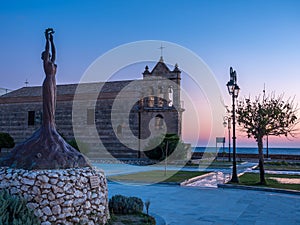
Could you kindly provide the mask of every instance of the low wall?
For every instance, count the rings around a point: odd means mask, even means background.
[[[298,155],[292,155],[274,154],[269,154],[269,158],[279,160],[300,160],[300,156]],[[237,159],[250,158],[258,159],[258,154],[249,154],[237,153],[236,155]],[[203,156],[203,152],[193,152],[192,155],[192,159],[201,159]],[[218,153],[218,158],[222,157],[227,158],[228,158],[228,153]],[[216,153],[212,153],[213,156],[216,156]],[[267,158],[266,154],[264,154],[264,157]],[[231,156],[232,158],[232,154],[231,152]]]
[[[76,168],[61,170],[31,170],[15,169],[4,167],[0,169],[0,189],[7,189],[12,195],[19,194],[28,201],[27,206],[33,210],[35,215],[40,218],[42,225],[49,225],[54,224],[69,225],[78,223],[91,225],[96,224],[105,224],[109,216],[108,207],[108,199],[107,182],[104,174],[101,170],[97,170],[89,168]]]

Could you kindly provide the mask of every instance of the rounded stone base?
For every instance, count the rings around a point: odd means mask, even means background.
[[[83,224],[105,224],[109,216],[107,182],[103,171],[94,169],[88,167],[84,168],[75,168],[60,170],[32,170],[16,169],[5,167],[0,167],[0,189],[6,189],[13,195],[19,194],[27,200],[27,206],[34,211],[35,215],[40,218],[42,225],[60,224],[69,225],[78,223]]]
[[[87,167],[91,167],[88,159],[82,154],[67,143],[56,130],[54,126],[43,126],[35,132],[32,136],[22,143],[16,146],[5,158],[0,161],[0,166],[4,166],[21,169],[32,170],[59,169],[78,168]]]

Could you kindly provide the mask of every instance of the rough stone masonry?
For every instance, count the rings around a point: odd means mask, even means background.
[[[97,169],[87,168],[75,168],[60,170],[34,170],[14,169],[3,166],[0,170],[0,189],[7,189],[13,195],[21,195],[28,201],[27,205],[41,221],[41,225],[49,225],[54,224],[69,225],[78,223],[91,225],[100,224],[105,224],[109,216],[108,205],[107,182],[103,171]]]

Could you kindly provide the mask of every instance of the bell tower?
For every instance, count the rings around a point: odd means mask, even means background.
[[[158,130],[163,128],[164,125],[167,133],[177,134],[181,138],[182,122],[182,114],[184,110],[181,106],[180,92],[181,78],[181,72],[176,63],[173,70],[170,70],[164,62],[162,55],[160,59],[154,67],[150,73],[149,68],[147,65],[143,73],[143,82],[144,86],[143,91],[143,96],[147,96],[141,100],[139,106],[141,114],[141,137],[146,138],[149,136],[150,132],[148,127],[151,120],[154,121],[154,130]]]

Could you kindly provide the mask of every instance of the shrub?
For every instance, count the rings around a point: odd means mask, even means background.
[[[88,144],[84,143],[84,142],[77,139],[76,141],[75,138],[71,139],[67,139],[64,134],[58,131],[59,135],[71,146],[78,151],[85,155],[89,152],[89,148]]]
[[[121,195],[116,195],[112,197],[109,201],[109,210],[114,213],[119,214],[117,213],[122,214],[125,207],[126,197]]]
[[[112,213],[119,214],[130,214],[141,213],[143,210],[143,202],[140,198],[134,197],[128,197],[121,195],[114,195],[109,201],[109,209]]]
[[[8,193],[8,191],[4,190],[0,192],[0,224],[24,225],[36,225],[40,224],[40,223],[39,219],[35,216],[32,210],[28,209],[26,205],[26,201],[22,198],[18,196],[13,196]]]
[[[13,148],[15,144],[14,141],[14,140],[8,133],[4,133],[0,132],[0,154],[1,152],[1,148]]]
[[[144,205],[142,200],[140,198],[134,197],[130,197],[127,199],[127,203],[128,213],[139,213],[143,211],[143,205]]]

